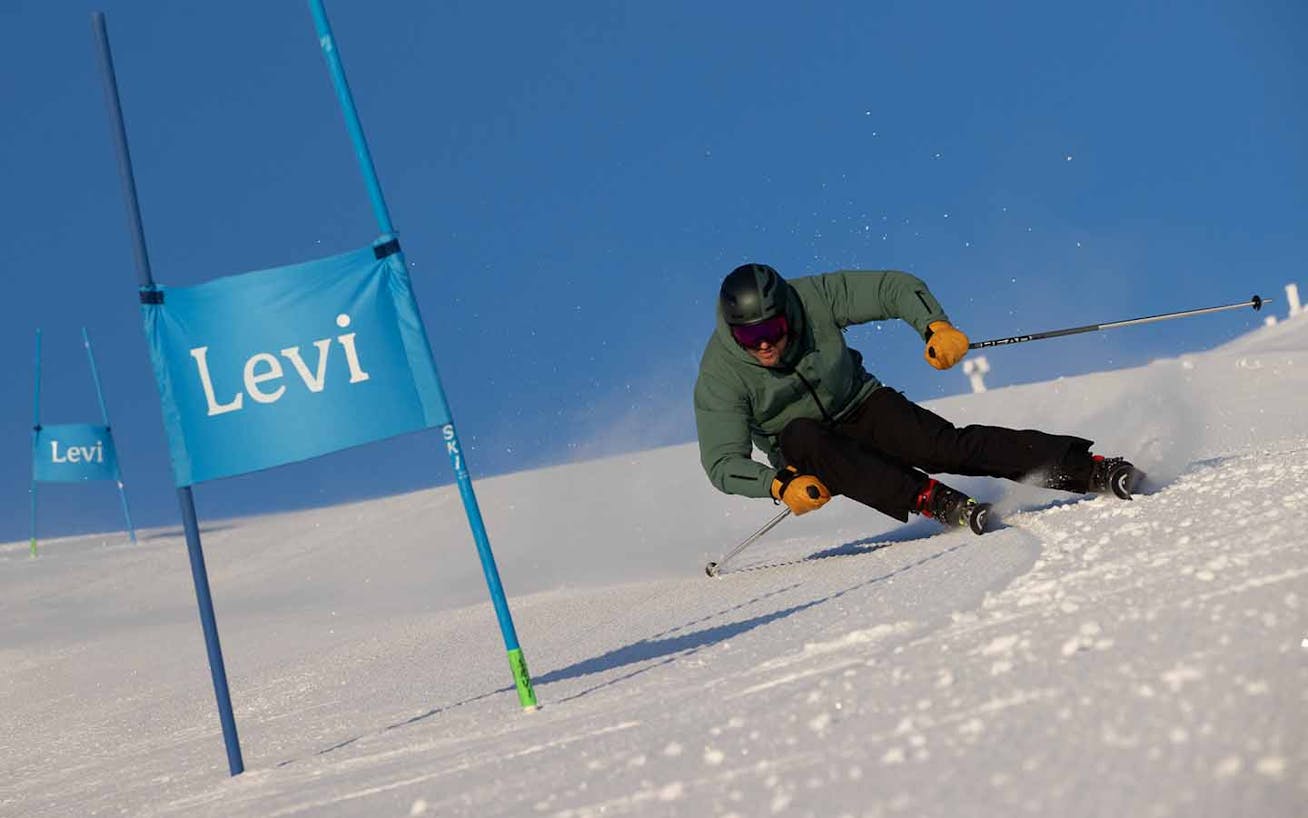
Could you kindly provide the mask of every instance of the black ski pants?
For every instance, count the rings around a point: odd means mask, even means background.
[[[782,430],[778,441],[785,460],[801,472],[817,476],[833,493],[849,497],[905,522],[932,473],[942,472],[970,476],[991,476],[1017,480],[1037,476],[1045,486],[1079,492],[1088,490],[1091,468],[1089,449],[1093,442],[1082,438],[994,426],[972,425],[958,428],[942,417],[908,400],[902,393],[887,387],[880,387],[851,412],[834,423],[808,419],[793,420]]]

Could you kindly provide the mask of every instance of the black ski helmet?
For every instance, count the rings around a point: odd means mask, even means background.
[[[785,313],[789,288],[785,281],[773,267],[764,264],[748,263],[735,268],[724,280],[720,292],[720,303],[723,316],[728,325],[753,325]]]

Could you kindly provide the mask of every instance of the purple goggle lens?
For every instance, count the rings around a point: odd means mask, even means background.
[[[732,326],[731,331],[733,337],[739,345],[747,349],[758,349],[765,343],[775,345],[788,334],[789,328],[785,315],[778,315],[756,324]]]

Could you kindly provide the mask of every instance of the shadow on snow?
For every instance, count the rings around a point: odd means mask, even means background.
[[[606,679],[577,692],[551,700],[552,705],[574,701],[602,689],[623,683],[635,677],[693,655],[706,648],[900,575],[966,547],[973,542],[969,539],[826,596],[763,614],[682,633],[678,633],[762,601],[798,589],[801,584],[795,583],[635,642],[536,676],[533,681],[537,687],[622,669],[627,670],[612,678]],[[890,535],[847,543],[812,555],[796,562],[866,554],[893,543],[922,539],[921,530],[909,525]],[[447,705],[441,706],[385,727],[382,732],[402,728],[469,704],[516,691],[513,686],[505,686]],[[316,752],[321,756],[350,745],[365,737],[360,734]],[[294,763],[292,758],[276,765],[282,767]]]

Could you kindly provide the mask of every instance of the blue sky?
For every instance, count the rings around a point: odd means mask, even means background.
[[[1308,113],[1301,96],[1308,79],[1308,7],[1296,2],[1102,3],[1081,7],[1044,3],[635,3],[501,4],[379,1],[327,5],[474,477],[694,438],[689,396],[721,276],[746,259],[769,262],[789,277],[845,268],[904,268],[924,277],[960,327],[979,339],[1236,301],[1258,292],[1280,299],[1308,254]],[[79,333],[86,325],[95,346],[133,508],[140,525],[177,523],[160,412],[137,308],[133,263],[91,35],[90,11],[107,12],[154,275],[171,286],[338,253],[371,242],[377,231],[304,2],[13,2],[0,4],[0,243],[8,279],[0,337],[9,373],[0,422],[0,539],[27,536],[33,330],[44,329],[44,422],[95,422],[98,412]],[[434,433],[401,438],[264,473],[196,487],[201,518],[332,502],[449,482],[449,465]],[[992,387],[1139,363],[1219,343],[1261,322],[1250,310],[991,351]],[[922,400],[967,390],[964,375],[927,368],[915,334],[898,322],[849,332],[881,379]],[[48,535],[114,527],[120,518],[109,487],[43,485],[41,527]]]

